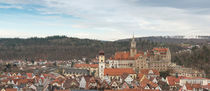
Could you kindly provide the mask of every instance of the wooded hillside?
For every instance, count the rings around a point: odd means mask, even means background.
[[[40,38],[36,38],[22,39],[16,38],[12,39],[0,39],[0,59],[6,60],[19,59],[38,59],[59,60],[80,59],[83,57],[92,58],[93,58],[97,55],[99,50],[104,50],[107,57],[109,57],[113,55],[116,51],[129,51],[130,45],[130,41],[104,41],[85,39],[71,38],[64,36],[50,36],[52,37]],[[176,45],[172,45],[168,44],[163,45],[162,43],[153,42],[139,38],[137,40],[136,38],[137,46],[138,50],[144,51],[148,49],[152,49],[153,47],[168,46],[170,47],[172,51],[178,50],[182,48]]]
[[[210,47],[208,46],[201,46],[203,47],[199,48],[194,47],[191,53],[183,53],[175,55],[173,59],[171,60],[173,61],[180,65],[185,65],[183,66],[194,68],[201,69],[205,71],[207,75],[207,77],[210,77],[210,65],[209,67],[210,63]]]

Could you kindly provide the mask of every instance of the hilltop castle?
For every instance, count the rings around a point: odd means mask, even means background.
[[[109,64],[109,68],[134,68],[135,70],[144,69],[155,69],[161,71],[166,71],[171,63],[171,54],[169,48],[154,48],[145,52],[139,51],[137,51],[135,38],[133,36],[131,43],[130,51],[118,52],[115,53],[114,57],[113,57],[108,60]]]
[[[139,51],[137,51],[135,37],[134,39],[134,35],[131,42],[130,51],[120,52],[116,52],[114,56],[114,57],[111,58],[107,60],[109,64],[106,65],[105,63],[105,59],[104,52],[102,51],[99,52],[99,57],[98,72],[98,76],[102,79],[106,78],[107,76],[110,80],[111,79],[115,77],[119,78],[123,73],[129,73],[131,77],[135,79],[136,77],[136,72],[138,73],[139,70],[144,69],[155,69],[159,71],[166,71],[171,63],[171,54],[169,48],[154,48],[151,50],[145,52]]]

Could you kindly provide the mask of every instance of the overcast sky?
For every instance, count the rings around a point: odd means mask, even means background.
[[[55,35],[65,35],[71,37],[88,38],[92,39],[107,40],[114,40],[132,37],[133,33],[138,37],[147,36],[185,35],[189,36],[194,35],[210,35],[210,0],[0,0],[0,38],[11,37],[18,37],[22,38],[35,37],[43,37]]]

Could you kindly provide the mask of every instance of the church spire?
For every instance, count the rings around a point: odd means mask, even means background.
[[[134,34],[133,32],[133,39],[135,39]]]
[[[136,43],[135,38],[133,33],[133,37],[131,43],[130,52],[130,56],[133,57],[137,54]]]

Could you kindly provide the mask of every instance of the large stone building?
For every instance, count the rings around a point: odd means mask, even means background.
[[[115,53],[114,57],[113,57],[108,60],[110,69],[111,68],[133,68],[138,71],[138,70],[143,69],[155,69],[159,71],[166,71],[171,63],[171,54],[169,48],[154,48],[145,52],[139,51],[137,51],[136,44],[134,36],[131,42],[131,44],[130,51],[118,52]]]
[[[171,63],[171,54],[169,48],[153,48],[152,50],[145,52],[143,53],[145,54],[138,56],[140,57],[136,60],[135,65],[136,63],[135,68],[140,69],[148,69],[146,68],[155,69],[161,71],[165,71],[169,68],[168,67]]]
[[[135,73],[134,69],[130,68],[112,68],[106,67],[105,60],[104,52],[102,51],[99,52],[99,57],[98,62],[99,60],[98,69],[98,77],[102,79],[105,79],[105,77],[111,80],[114,79],[120,79],[123,74],[129,74],[129,75],[132,79],[136,78],[136,71]]]

